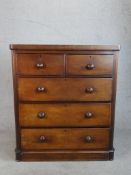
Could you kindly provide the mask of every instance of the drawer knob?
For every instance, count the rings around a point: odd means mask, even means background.
[[[40,136],[39,139],[40,142],[45,142],[46,141],[46,137],[44,136]]]
[[[93,64],[87,64],[86,67],[86,69],[91,70],[95,68],[95,65]]]
[[[36,66],[38,68],[44,68],[46,66],[42,63],[37,63]]]
[[[91,136],[87,136],[86,135],[85,140],[87,143],[91,143],[93,140]]]
[[[43,112],[39,112],[38,114],[38,118],[42,119],[45,118],[45,113]]]
[[[43,87],[38,87],[37,90],[39,92],[44,92],[45,90],[45,88]]]
[[[94,114],[90,112],[86,112],[85,114],[85,118],[91,118],[93,115]]]
[[[85,91],[87,93],[93,93],[94,92],[94,88],[92,87],[88,87],[90,88],[86,88]]]

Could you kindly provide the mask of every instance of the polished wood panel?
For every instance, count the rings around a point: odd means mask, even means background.
[[[78,161],[85,160],[83,161],[91,160],[89,161],[100,160],[112,160],[110,156],[112,152],[108,151],[81,151],[77,150],[67,151],[66,150],[62,151],[56,151],[58,150],[52,151],[53,150],[47,151],[47,150],[45,151],[35,152],[29,151],[28,152],[26,151],[22,152],[20,159],[23,161],[53,161],[51,160],[56,161]]]
[[[11,44],[10,47],[11,50],[37,50],[37,51],[44,50],[48,51],[52,50],[56,50],[60,51],[60,50],[64,51],[69,50],[74,51],[72,50],[77,51],[90,51],[90,50],[94,51],[98,50],[99,51],[119,51],[120,49],[120,45],[35,45],[21,44],[23,45],[19,44]]]
[[[19,104],[19,121],[21,126],[32,127],[37,126],[41,127],[46,126],[50,127],[50,126],[54,127],[63,126],[70,127],[70,126],[74,127],[78,127],[82,126],[86,127],[93,126],[109,126],[111,121],[111,105],[107,103],[103,103],[87,104],[83,103],[77,104],[70,104],[66,103],[62,104],[58,104]]]
[[[17,54],[17,72],[18,74],[27,75],[63,75],[64,73],[64,55],[62,54],[41,54],[37,53],[39,54]]]
[[[92,78],[87,79],[77,78],[64,78],[66,79],[60,78],[19,78],[18,83],[18,85],[19,99],[23,101],[29,101],[27,100],[34,101],[64,101],[68,100],[73,101],[109,101],[111,100],[112,88],[112,79],[108,78],[102,78],[98,79],[96,78],[90,79]]]
[[[67,74],[70,75],[102,75],[112,76],[113,62],[113,55],[67,55]]]
[[[54,128],[56,129],[22,129],[21,132],[21,145],[23,150],[42,150],[49,149],[47,150],[54,149],[62,149],[60,150],[69,149],[75,149],[82,150],[80,149],[91,150],[96,150],[94,149],[101,150],[108,150],[109,146],[109,129],[107,128],[101,128],[103,129],[97,128],[93,129],[85,128],[77,128],[73,129],[67,128],[58,129]]]

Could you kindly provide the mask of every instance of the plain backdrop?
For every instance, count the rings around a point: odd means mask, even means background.
[[[130,166],[128,163],[131,158],[131,153],[130,149],[131,145],[130,131],[131,121],[131,0],[20,0],[0,0],[0,168],[2,172],[1,175],[13,174],[17,173],[22,174],[26,172],[26,175],[39,171],[39,174],[43,174],[43,170],[47,174],[68,174],[72,173],[85,174],[85,173],[92,174],[96,172],[99,174],[112,174],[116,173],[123,174],[130,174],[131,170]],[[70,162],[60,163],[16,163],[14,160],[15,136],[15,129],[13,103],[12,73],[11,70],[11,54],[9,48],[10,43],[47,44],[121,44],[121,49],[118,70],[118,82],[116,107],[115,134],[116,156],[114,162],[93,162],[76,162],[68,163]],[[106,168],[103,171],[102,168]]]

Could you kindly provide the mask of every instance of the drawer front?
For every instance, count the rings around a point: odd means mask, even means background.
[[[64,58],[63,54],[17,54],[17,72],[18,74],[31,75],[63,75],[64,73]]]
[[[111,100],[112,88],[112,79],[108,78],[87,78],[89,79],[81,78],[64,78],[66,79],[58,78],[19,78],[18,81],[18,87],[19,99],[25,101],[75,101],[109,101]]]
[[[33,126],[39,126],[41,127],[52,126],[56,127],[61,126],[75,126],[73,127],[84,126],[86,127],[91,126],[108,126],[110,125],[111,117],[111,105],[105,103],[101,104],[97,103],[93,104],[84,104],[86,103],[80,104],[69,104],[65,103],[67,104],[20,104],[19,107],[19,117],[20,125],[28,127]]]
[[[67,73],[70,75],[102,75],[112,75],[113,65],[113,55],[68,55],[67,58]]]
[[[107,150],[109,147],[109,129],[107,128],[97,128],[93,129],[81,128],[70,128],[66,129],[62,128],[64,129],[22,129],[21,132],[21,146],[23,150],[31,150],[58,149],[82,149],[89,150],[100,149]]]

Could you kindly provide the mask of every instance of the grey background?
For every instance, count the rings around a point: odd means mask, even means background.
[[[86,173],[91,174],[97,173],[98,175],[103,173],[104,174],[131,174],[131,169],[130,165],[131,157],[131,149],[130,151],[131,143],[130,132],[131,118],[131,106],[130,108],[131,100],[131,55],[131,0],[21,0],[23,1],[15,0],[0,0],[0,167],[1,175],[13,174],[17,173],[21,174],[26,173],[26,175],[38,172],[41,174],[46,171],[46,174],[73,174],[77,173],[82,175]],[[34,163],[18,163],[14,161],[15,133],[13,102],[13,96],[11,64],[11,55],[9,49],[9,43],[57,44],[121,44],[122,48],[120,54],[118,76],[117,101],[116,106],[116,118],[115,141],[116,153],[114,162],[66,162]]]

